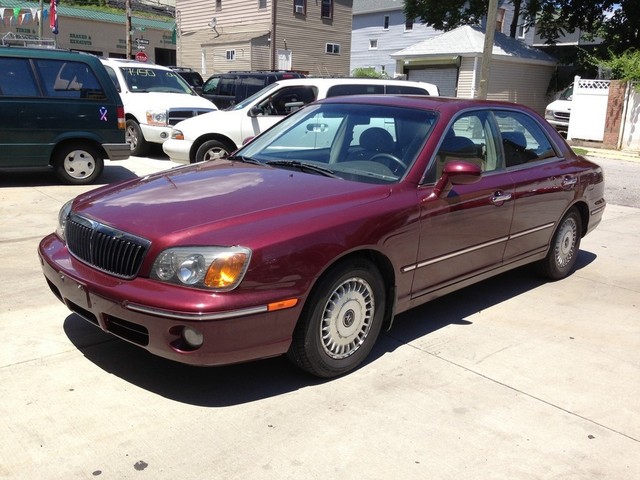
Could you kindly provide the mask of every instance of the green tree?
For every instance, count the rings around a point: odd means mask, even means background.
[[[640,48],[640,0],[504,0],[514,6],[514,20],[510,27],[510,36],[515,37],[519,16],[525,25],[535,25],[537,33],[550,44],[554,43],[566,33],[571,33],[578,29],[595,38],[601,38],[608,51],[618,55],[630,48]],[[405,0],[405,14],[411,18],[419,18],[425,23],[437,29],[447,31],[462,25],[480,25],[487,11],[489,0],[452,0],[445,2],[441,0]]]

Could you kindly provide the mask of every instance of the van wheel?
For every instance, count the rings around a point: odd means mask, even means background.
[[[197,150],[195,158],[195,162],[199,162],[218,159],[223,158],[229,155],[232,151],[234,150],[227,145],[219,141],[215,140],[208,140],[201,145]]]
[[[126,121],[125,139],[127,143],[129,143],[131,151],[131,155],[136,156],[145,156],[149,152],[150,144],[145,140],[139,124],[134,119],[130,119]]]
[[[56,174],[61,181],[68,184],[81,185],[92,183],[99,177],[103,170],[104,166],[104,160],[98,149],[89,144],[79,143],[71,143],[58,148],[54,154],[53,165]]]

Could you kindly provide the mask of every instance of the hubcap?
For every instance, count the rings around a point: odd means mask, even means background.
[[[95,171],[95,159],[88,152],[81,150],[74,150],[67,155],[64,160],[64,168],[67,174],[73,178],[78,179],[83,179],[88,177]]]
[[[220,159],[223,158],[227,155],[227,151],[221,148],[217,147],[216,148],[212,148],[206,151],[204,156],[203,159],[204,161]]]
[[[375,310],[375,302],[372,288],[363,278],[350,278],[339,285],[331,295],[324,309],[321,325],[321,340],[323,348],[326,354],[335,359],[341,359],[352,355],[364,342],[370,330]]]
[[[573,218],[568,218],[562,225],[558,236],[558,240],[555,247],[555,254],[557,265],[562,268],[569,264],[573,258],[577,236],[577,224]]]
[[[125,140],[130,146],[131,150],[133,150],[137,147],[138,143],[138,137],[134,128],[132,127],[127,127],[125,136]]]

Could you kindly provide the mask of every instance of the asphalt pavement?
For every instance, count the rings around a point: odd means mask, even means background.
[[[640,210],[637,198],[640,163],[634,159],[612,159],[591,150],[588,155],[605,167],[609,203],[600,226],[583,240],[575,274],[559,282],[543,282],[525,268],[488,280],[398,316],[392,330],[382,335],[366,365],[344,377],[327,381],[307,376],[279,358],[226,367],[196,368],[161,359],[102,332],[67,310],[48,290],[35,251],[39,240],[55,228],[57,213],[64,201],[92,187],[59,186],[51,175],[13,174],[0,176],[0,249],[3,259],[0,282],[0,419],[0,479],[330,479],[563,479],[640,479],[640,300]],[[150,173],[174,165],[162,156],[107,164],[102,181],[108,182]]]

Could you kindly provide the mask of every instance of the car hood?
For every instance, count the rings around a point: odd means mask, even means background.
[[[548,105],[547,104],[546,110],[561,111],[569,112],[571,110],[572,102],[567,100],[556,100]]]
[[[246,115],[246,110],[241,110],[237,111],[233,110],[218,110],[210,112],[179,121],[173,128],[182,132],[186,140],[193,140],[197,138],[201,135],[212,131],[221,132],[227,132],[230,128],[234,130],[239,130],[240,118]]]
[[[215,232],[216,241],[227,244],[236,244],[261,228],[285,228],[296,222],[333,215],[386,197],[390,194],[390,186],[358,183],[285,169],[220,160],[180,167],[112,186],[106,186],[79,196],[74,203],[74,212],[127,232],[144,237],[154,242],[180,244],[207,240]]]

